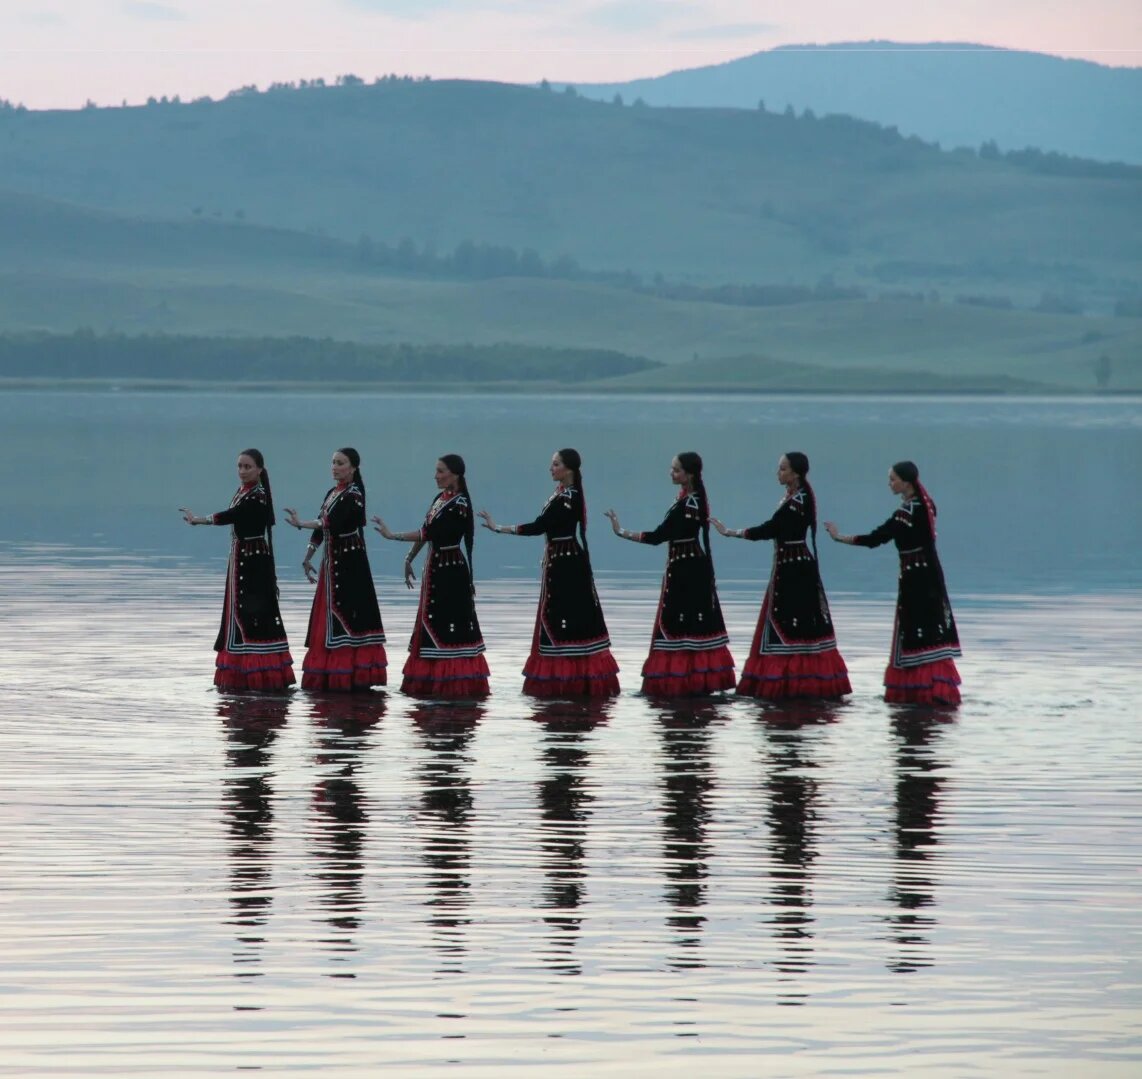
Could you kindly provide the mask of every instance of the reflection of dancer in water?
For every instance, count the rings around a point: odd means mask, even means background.
[[[319,899],[328,912],[326,919],[332,935],[321,942],[343,959],[359,949],[353,935],[360,929],[365,899],[363,892],[364,848],[368,818],[357,776],[363,751],[368,747],[368,732],[384,715],[384,698],[380,695],[371,695],[361,701],[340,701],[333,707],[328,700],[315,700],[311,713],[318,726],[318,747],[315,762],[321,772],[315,787],[313,803],[318,817],[312,836],[314,854],[319,866],[312,876],[324,887]],[[354,977],[350,973],[336,975]]]
[[[359,469],[360,457],[356,450],[348,446],[333,453],[331,469],[335,485],[326,495],[317,519],[303,522],[292,507],[286,509],[288,523],[299,529],[313,530],[303,564],[307,579],[317,584],[306,640],[308,650],[304,661],[302,685],[305,689],[348,691],[386,684],[385,636],[365,544],[365,486]],[[319,574],[315,572],[310,559],[321,544],[325,547]]]
[[[899,553],[900,570],[891,656],[884,678],[886,700],[897,703],[958,705],[960,677],[954,660],[961,655],[958,634],[936,548],[936,505],[920,482],[916,464],[902,460],[889,469],[889,488],[901,498],[901,505],[886,522],[866,535],[841,535],[834,522],[825,522],[828,533],[838,542],[872,548],[893,541]]]
[[[914,715],[899,715],[894,720],[893,727],[896,740],[895,852],[896,862],[895,878],[889,897],[899,910],[889,919],[900,954],[889,964],[894,972],[908,972],[931,965],[929,932],[936,923],[935,917],[921,911],[934,905],[934,886],[930,861],[938,842],[939,802],[943,781],[939,773],[944,766],[934,756],[933,751],[939,724]]]
[[[571,957],[581,921],[579,911],[583,891],[586,827],[593,797],[586,788],[585,776],[591,759],[584,736],[606,721],[605,712],[575,716],[542,711],[534,717],[545,726],[543,753],[545,773],[539,784],[539,797],[544,825],[541,834],[544,868],[547,880],[542,903],[547,910],[543,921],[554,930],[550,959],[553,967],[561,973],[578,974],[581,970]]]
[[[618,667],[610,651],[610,641],[594,582],[586,539],[587,513],[582,481],[580,455],[573,449],[562,449],[553,455],[549,472],[557,487],[534,522],[499,527],[485,510],[479,513],[485,526],[494,532],[546,537],[541,588],[531,652],[524,668],[524,693],[537,697],[610,696],[619,694]]]
[[[805,454],[793,451],[780,457],[776,476],[787,492],[775,513],[767,522],[750,528],[731,530],[715,517],[713,523],[721,535],[752,540],[774,540],[774,556],[770,579],[748,657],[737,692],[741,695],[774,700],[792,698],[837,698],[852,691],[845,664],[838,651],[829,607],[819,572],[816,545],[817,511],[815,494],[808,480],[809,462]]]
[[[767,815],[770,832],[770,875],[773,885],[771,901],[774,935],[783,952],[777,961],[777,969],[785,975],[803,974],[813,963],[812,868],[817,856],[816,830],[818,793],[818,781],[805,773],[814,766],[805,753],[805,727],[810,724],[833,721],[825,706],[816,716],[803,712],[765,714],[765,731],[770,750],[767,784],[769,795]],[[786,1004],[804,1003],[806,993],[784,994],[780,1002]]]
[[[680,488],[678,497],[659,526],[651,532],[633,532],[622,528],[614,509],[606,512],[616,536],[650,545],[669,543],[666,566],[652,634],[651,651],[643,667],[643,692],[655,696],[699,696],[732,688],[735,684],[733,659],[728,648],[728,637],[717,593],[712,555],[709,546],[709,506],[702,474],[702,458],[695,452],[682,452],[671,460],[670,480]]]
[[[469,826],[474,802],[470,785],[468,748],[482,715],[482,706],[437,708],[417,705],[411,714],[421,733],[423,747],[426,753],[420,772],[422,785],[421,808],[418,818],[426,838],[423,859],[429,869],[428,884],[433,893],[425,902],[432,909],[427,924],[441,939],[441,950],[450,961],[445,971],[459,970],[465,950],[463,929],[468,923],[470,856]]]
[[[482,698],[488,695],[489,669],[484,655],[485,647],[475,609],[472,564],[474,533],[474,513],[465,477],[466,467],[462,456],[447,453],[436,462],[435,479],[439,492],[433,501],[420,530],[394,534],[378,515],[373,518],[381,535],[388,540],[410,541],[414,544],[404,562],[405,583],[411,590],[414,580],[413,561],[422,546],[429,544],[430,552],[424,567],[416,624],[412,633],[401,691],[416,697]]]
[[[230,525],[231,545],[221,626],[213,648],[217,652],[214,685],[227,690],[277,690],[296,682],[278,603],[276,572],[272,540],[274,514],[269,475],[261,452],[252,448],[239,453],[237,467],[240,486],[227,510],[199,518],[186,508],[179,510],[189,525]]]
[[[224,723],[228,744],[226,752],[228,772],[224,782],[224,806],[229,825],[231,862],[229,900],[233,910],[232,924],[238,927],[238,950],[234,952],[235,977],[253,977],[260,972],[248,968],[260,962],[260,950],[265,941],[262,929],[271,914],[273,890],[271,857],[273,812],[273,796],[269,749],[287,720],[288,698],[224,698],[217,711]]]
[[[710,817],[708,797],[714,785],[709,758],[709,725],[718,714],[711,706],[667,710],[660,713],[659,726],[663,751],[663,819],[665,836],[666,898],[674,912],[667,921],[677,932],[676,942],[685,952],[670,964],[677,969],[702,966],[697,950],[705,916],[697,912],[706,903],[707,847],[706,833]]]

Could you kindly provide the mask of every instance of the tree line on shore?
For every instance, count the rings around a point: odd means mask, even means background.
[[[210,337],[206,336],[97,334],[88,328],[68,334],[30,333],[0,335],[0,379],[78,379],[199,380],[235,383],[258,382],[411,383],[551,382],[573,384],[638,372],[661,366],[655,361],[611,350],[540,347],[506,343],[486,345],[440,345],[374,344],[304,337]]]

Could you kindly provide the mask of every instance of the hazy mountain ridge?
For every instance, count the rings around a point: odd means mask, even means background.
[[[1142,164],[1142,68],[1112,68],[1086,61],[959,43],[905,44],[875,41],[817,46],[784,46],[716,65],[667,73],[659,77],[605,84],[575,84],[580,94],[609,101],[616,93],[657,106],[756,108],[760,98],[770,110],[810,109],[819,114],[838,113],[886,124],[949,148],[995,142],[1003,149],[1037,148],[1091,159]]]
[[[1057,159],[950,153],[868,122],[727,109],[622,108],[569,94],[495,84],[402,82],[238,93],[224,101],[60,113],[0,112],[0,331],[182,336],[314,340],[289,346],[295,356],[321,356],[335,378],[338,351],[324,339],[382,346],[353,362],[388,364],[394,345],[490,349],[480,368],[501,379],[516,347],[619,354],[672,365],[608,380],[634,388],[880,388],[1075,390],[1142,387],[1142,320],[1033,313],[1026,309],[1106,312],[1142,297],[1142,169]]]
[[[620,108],[566,95],[494,83],[397,83],[236,94],[223,101],[70,112],[0,113],[0,188],[153,218],[245,222],[355,241],[364,236],[394,242],[402,236],[446,250],[467,239],[535,249],[548,258],[564,253],[599,271],[626,271],[705,283],[813,283],[826,274],[843,283],[876,280],[880,265],[1006,266],[1005,278],[1032,296],[1068,276],[1099,281],[1109,304],[1142,259],[1142,230],[1136,229],[1142,197],[1142,168],[1061,176],[1031,165],[944,152],[872,124],[842,118],[812,119],[738,110]]]

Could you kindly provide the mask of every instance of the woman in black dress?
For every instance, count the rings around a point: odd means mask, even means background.
[[[224,690],[277,690],[296,682],[278,602],[276,572],[272,541],[274,517],[270,480],[261,452],[251,447],[239,453],[237,467],[240,486],[226,510],[198,518],[188,508],[179,509],[189,525],[227,525],[231,527],[231,544],[221,625],[214,647],[217,654],[214,684]]]
[[[472,564],[474,513],[465,477],[466,466],[461,456],[447,453],[436,462],[435,481],[439,491],[429,508],[420,530],[394,534],[379,516],[372,517],[383,538],[414,543],[404,563],[405,582],[411,590],[414,581],[413,560],[425,543],[431,549],[422,575],[420,601],[400,690],[414,697],[482,698],[488,696],[489,669],[484,655],[485,647],[475,609]]]
[[[895,463],[889,471],[889,488],[901,498],[901,505],[886,522],[866,535],[841,535],[833,521],[824,524],[831,537],[840,543],[873,548],[893,541],[898,551],[900,567],[891,656],[885,672],[885,700],[900,703],[954,705],[960,703],[960,678],[954,659],[962,655],[956,626],[936,548],[936,506],[919,479],[917,466],[909,460]]]
[[[709,506],[702,475],[702,458],[695,452],[682,452],[672,459],[670,477],[681,490],[659,527],[649,532],[633,532],[622,528],[615,510],[606,511],[616,536],[649,545],[669,543],[666,565],[652,635],[651,650],[642,668],[644,694],[673,697],[706,695],[734,687],[734,662],[728,648],[728,637],[717,593],[713,562],[709,544]]]
[[[286,509],[288,523],[299,529],[313,530],[302,566],[308,580],[317,584],[306,640],[307,652],[303,665],[303,689],[346,691],[385,684],[387,662],[384,631],[365,544],[365,486],[359,470],[360,457],[356,450],[348,446],[333,453],[331,469],[335,485],[326,495],[317,519],[301,521],[293,508]],[[320,572],[315,573],[311,560],[318,547],[325,545]]]
[[[717,518],[712,521],[721,535],[750,540],[773,540],[774,556],[770,579],[749,653],[737,691],[739,695],[775,700],[794,698],[835,699],[852,692],[847,668],[837,648],[831,614],[819,572],[816,545],[817,510],[815,493],[808,480],[809,462],[806,455],[795,450],[780,457],[776,480],[785,487],[785,495],[773,516],[767,522],[750,528],[730,530]]]
[[[593,579],[586,537],[587,512],[582,483],[580,454],[569,447],[553,454],[549,472],[557,487],[534,522],[498,527],[486,510],[479,513],[485,527],[495,532],[529,536],[544,535],[546,539],[542,568],[542,582],[531,651],[524,668],[524,692],[535,697],[610,696],[619,694],[618,667],[610,651],[610,640]]]

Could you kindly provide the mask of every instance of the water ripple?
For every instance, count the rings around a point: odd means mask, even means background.
[[[966,598],[958,610],[966,648],[964,706],[953,717],[889,708],[878,696],[890,604],[881,598],[837,596],[833,609],[858,692],[844,705],[767,707],[750,701],[656,704],[632,694],[657,591],[645,580],[607,579],[603,589],[627,693],[606,705],[529,702],[518,693],[534,584],[487,583],[480,593],[495,695],[479,705],[418,704],[391,690],[348,698],[294,693],[273,697],[216,695],[209,687],[220,581],[193,568],[92,553],[68,560],[29,551],[0,570],[5,597],[0,659],[7,709],[0,736],[6,779],[0,798],[4,1072],[16,1075],[210,1075],[248,1068],[277,1074],[465,1071],[498,1076],[506,1070],[648,1074],[963,1074],[968,1071],[1138,1073],[1138,836],[1142,823],[1135,650],[1142,617],[1135,596]],[[728,582],[724,602],[738,650],[751,634],[757,596]],[[385,598],[392,642],[412,623],[411,597]],[[303,596],[286,596],[287,625],[304,626]]]

